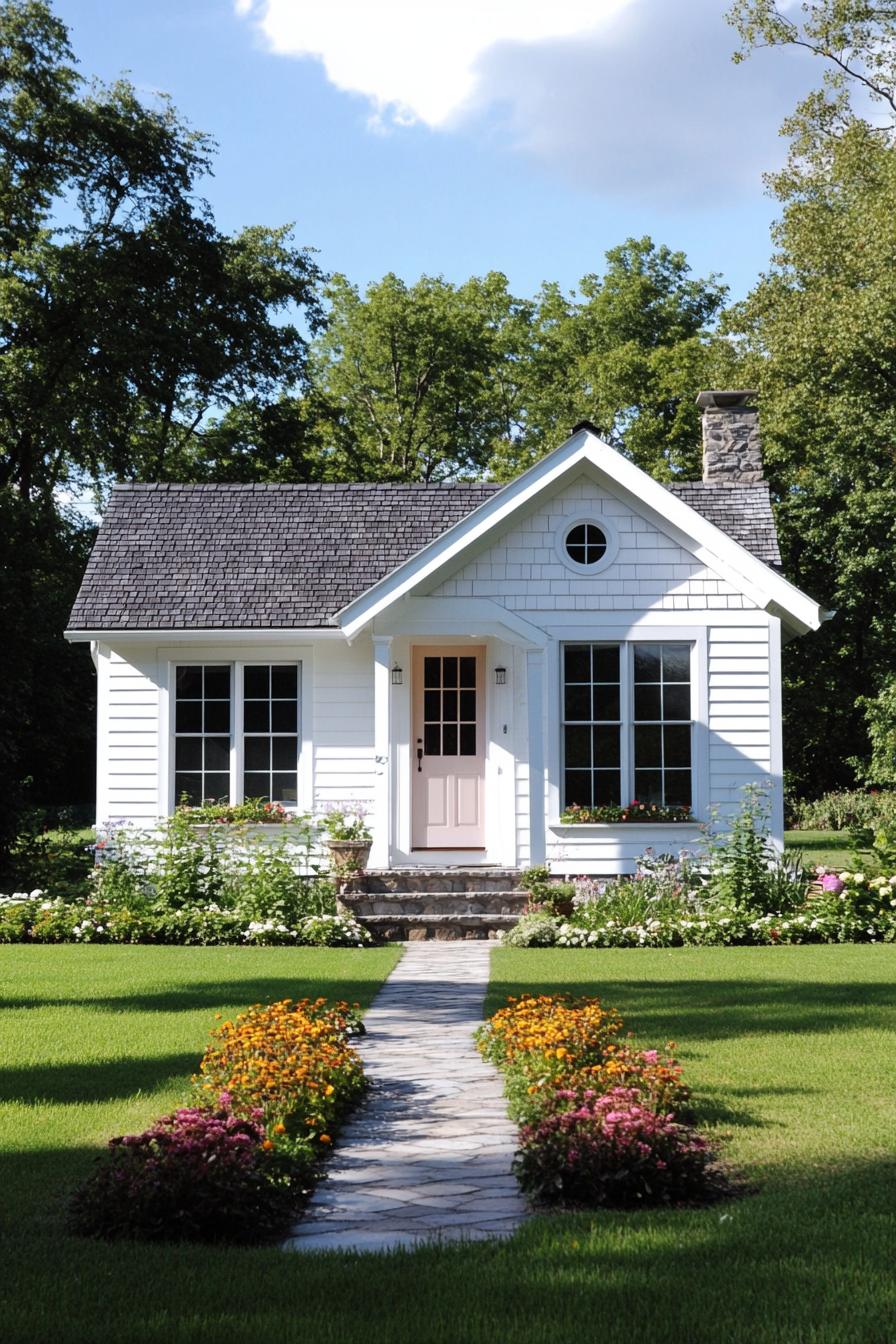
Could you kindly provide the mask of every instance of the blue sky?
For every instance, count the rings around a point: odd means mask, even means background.
[[[188,121],[212,134],[221,146],[214,177],[204,187],[221,228],[294,220],[299,241],[317,248],[323,268],[342,271],[361,286],[391,270],[410,280],[427,271],[456,281],[494,269],[505,271],[515,292],[528,295],[546,278],[571,287],[582,274],[599,269],[606,248],[641,233],[686,251],[696,274],[718,271],[740,296],[767,262],[773,205],[763,193],[760,173],[779,164],[785,150],[776,130],[783,116],[820,72],[798,54],[764,53],[737,67],[729,60],[736,38],[723,20],[724,0],[429,0],[55,0],[85,73],[109,79],[125,71],[142,91],[166,90]]]

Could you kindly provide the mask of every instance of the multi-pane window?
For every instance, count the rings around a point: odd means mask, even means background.
[[[184,797],[193,805],[208,800],[229,801],[230,791],[231,669],[226,665],[186,665],[176,667],[175,682],[175,801],[180,803]]]
[[[477,689],[476,682],[477,660],[475,656],[437,656],[424,657],[424,751],[427,756],[475,756],[477,752]]]
[[[634,785],[637,798],[641,801],[667,805],[691,806],[691,720],[690,645],[665,643],[661,644],[634,644],[633,656]]]
[[[243,667],[243,797],[289,804],[298,801],[298,669],[296,664],[281,665],[248,665]]]
[[[620,645],[570,644],[564,647],[564,740],[565,806],[577,804],[587,807],[621,803],[621,740]]]
[[[596,806],[627,803],[633,798],[664,805],[691,806],[691,645],[684,643],[568,644],[563,648],[564,745],[563,806]]]

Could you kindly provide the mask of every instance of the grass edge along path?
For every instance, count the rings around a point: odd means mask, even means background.
[[[50,1200],[22,1225],[4,1192],[9,1231],[2,1245],[5,1343],[53,1338],[55,1344],[128,1340],[136,1344],[248,1344],[264,1337],[292,1344],[552,1344],[578,1338],[621,1344],[658,1339],[671,1344],[890,1344],[896,1333],[892,1248],[896,947],[847,947],[495,952],[488,1010],[522,990],[600,994],[623,1013],[644,1044],[676,1039],[688,1081],[702,1101],[701,1123],[733,1136],[728,1151],[759,1183],[759,1193],[720,1208],[535,1217],[507,1243],[395,1253],[391,1256],[287,1255],[279,1251],[92,1244],[63,1238],[51,1196],[59,1169],[52,1111],[74,1104],[71,1096],[51,1095],[60,1030],[77,1031],[78,1022],[66,1009],[80,967],[70,957],[144,949],[26,949],[45,954],[42,994],[58,1005],[36,1009],[28,1040],[36,1063],[23,1079],[32,1083],[32,1196]],[[106,994],[105,1084],[116,1106],[131,1095],[108,1061],[136,1053],[132,1022],[156,997],[120,969],[121,991]],[[185,955],[174,1000],[199,1000],[212,1018],[214,991],[190,965],[194,949],[163,949]],[[33,971],[15,977],[19,998],[37,997]],[[85,1074],[70,1075],[83,1091],[96,1064],[82,1040]],[[321,993],[360,998],[343,983],[317,981]],[[297,959],[298,953],[257,949],[256,956]],[[370,952],[352,952],[353,966],[363,966]],[[242,950],[211,949],[243,960]],[[160,1110],[159,1096],[148,1096],[149,1110]],[[366,961],[370,978],[384,969]],[[314,992],[307,981],[290,992]],[[171,1002],[154,1010],[177,1014]]]

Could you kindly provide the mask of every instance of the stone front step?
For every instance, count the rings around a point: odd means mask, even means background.
[[[438,940],[475,940],[494,939],[502,931],[516,924],[518,916],[497,914],[437,914],[391,915],[361,915],[358,920],[378,939],[391,942],[397,941]]]
[[[343,892],[340,897],[342,904],[354,915],[359,918],[370,916],[434,915],[493,915],[518,916],[522,914],[529,898],[527,891],[518,889],[505,892],[481,891],[434,892],[430,891],[393,891],[350,894]]]
[[[519,870],[486,866],[470,868],[443,867],[436,868],[415,867],[402,869],[370,870],[344,881],[342,889],[345,894],[401,892],[417,894],[422,893],[514,893],[518,890]]]

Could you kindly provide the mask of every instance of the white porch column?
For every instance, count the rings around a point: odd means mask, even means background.
[[[527,650],[527,705],[528,727],[529,805],[530,861],[532,866],[544,864],[546,857],[545,811],[544,691],[545,681],[545,660],[544,649]]]
[[[392,636],[374,635],[374,736],[375,782],[373,842],[369,861],[372,868],[388,868],[390,863],[392,826],[391,709],[391,656]]]

